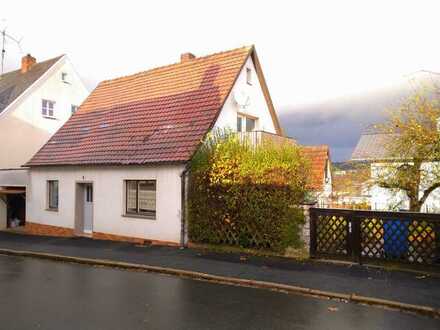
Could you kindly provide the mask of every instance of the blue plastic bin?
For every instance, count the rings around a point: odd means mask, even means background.
[[[386,220],[383,225],[384,231],[384,250],[386,257],[393,258],[401,258],[407,254],[409,245],[408,242],[409,228],[410,220]]]

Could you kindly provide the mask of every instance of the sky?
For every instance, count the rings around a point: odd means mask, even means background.
[[[92,90],[99,81],[129,74],[178,61],[181,53],[191,52],[198,56],[251,44],[255,44],[274,104],[287,134],[306,144],[330,144],[333,160],[339,161],[348,159],[362,129],[380,118],[384,106],[389,104],[385,91],[394,91],[409,75],[420,70],[440,71],[440,1],[337,1],[246,1],[242,0],[200,1],[187,0],[181,1],[162,0],[158,1],[50,1],[41,0],[28,2],[8,1],[3,3],[0,12],[0,28],[6,28],[7,33],[21,40],[21,50],[12,42],[7,42],[5,66],[9,70],[18,68],[21,56],[29,52],[39,61],[66,53],[88,87]],[[377,94],[380,102],[374,103]]]

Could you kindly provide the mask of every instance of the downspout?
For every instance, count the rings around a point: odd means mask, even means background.
[[[187,243],[185,238],[186,230],[186,206],[187,202],[186,185],[187,175],[190,169],[189,163],[187,163],[184,169],[180,175],[181,181],[181,229],[180,248],[183,249],[187,247]]]

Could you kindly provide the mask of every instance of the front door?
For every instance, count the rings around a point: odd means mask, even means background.
[[[88,183],[84,185],[84,209],[83,216],[84,224],[83,228],[84,234],[92,234],[93,228],[93,185]]]

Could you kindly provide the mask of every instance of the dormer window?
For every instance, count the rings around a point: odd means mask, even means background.
[[[71,113],[72,115],[77,111],[79,107],[76,105],[71,105]]]
[[[248,85],[252,85],[252,72],[251,68],[246,68],[246,80]]]
[[[50,118],[55,118],[54,111],[55,106],[55,102],[54,101],[46,100],[43,99],[42,102],[42,107],[41,112],[43,117]]]

